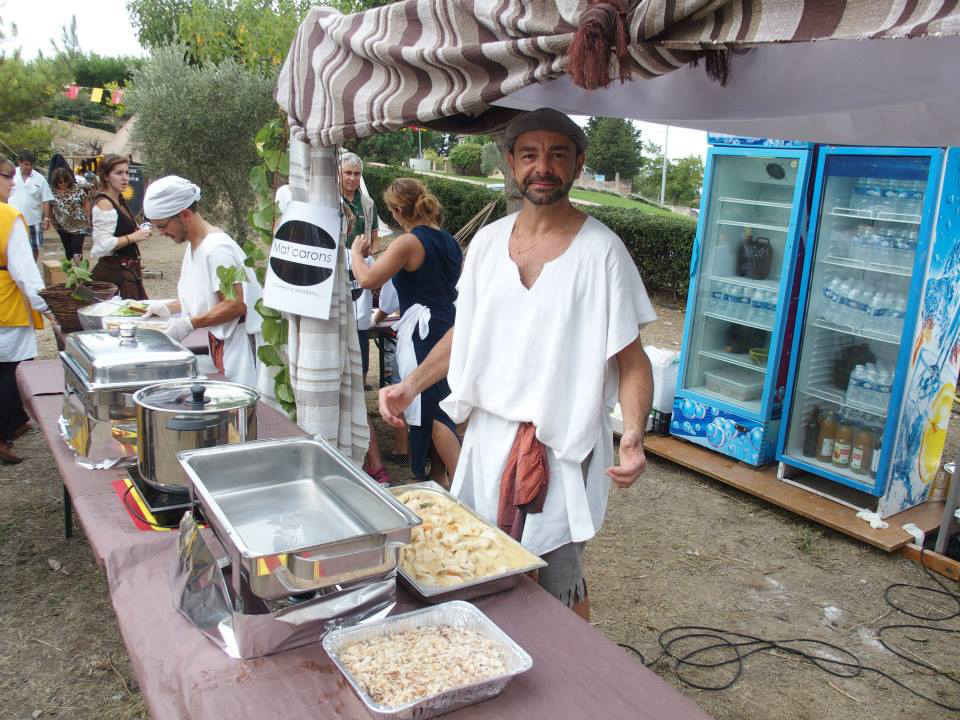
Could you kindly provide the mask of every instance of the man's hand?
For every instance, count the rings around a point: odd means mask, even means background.
[[[647,461],[643,447],[641,434],[634,430],[630,430],[622,435],[619,447],[619,465],[607,469],[606,473],[618,487],[629,488],[634,482],[645,470]]]
[[[355,238],[351,246],[351,252],[358,253],[363,257],[367,257],[370,253],[369,251],[370,245],[365,235],[361,235]]]
[[[382,388],[379,392],[379,410],[382,418],[390,425],[397,428],[402,428],[406,425],[403,413],[417,395],[408,391],[406,383],[402,382]]]
[[[42,230],[45,232],[50,229],[51,221],[49,217],[44,217],[42,221]]]
[[[146,312],[142,316],[142,318],[147,318],[152,316],[167,320],[171,316],[171,311],[167,302],[158,300],[149,301]]]
[[[181,341],[189,335],[194,329],[191,319],[187,316],[176,318],[170,320],[164,329],[164,333],[169,337],[177,342]]]

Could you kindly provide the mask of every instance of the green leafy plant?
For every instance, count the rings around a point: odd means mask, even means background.
[[[219,290],[225,299],[232,300],[236,299],[236,293],[234,286],[239,283],[243,282],[246,276],[245,269],[243,266],[219,266],[216,271],[219,281]]]
[[[248,183],[254,197],[254,204],[248,215],[248,221],[254,232],[246,238],[242,246],[246,255],[245,265],[253,270],[259,283],[265,283],[266,266],[273,237],[273,230],[280,215],[275,199],[275,190],[289,173],[289,156],[286,149],[288,141],[285,122],[276,118],[266,123],[257,133],[254,142],[259,162],[249,172]],[[258,349],[258,357],[263,364],[277,370],[273,380],[275,398],[292,419],[296,420],[296,406],[290,374],[284,351],[288,341],[288,322],[280,312],[265,306],[260,299],[254,307],[263,319],[262,329],[263,343]],[[233,270],[241,269],[220,267],[217,272]]]
[[[66,275],[65,287],[72,290],[82,284],[84,285],[92,280],[92,276],[89,266],[89,260],[85,258],[77,262],[71,259],[62,259],[60,266]]]

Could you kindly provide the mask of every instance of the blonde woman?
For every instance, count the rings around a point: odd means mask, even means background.
[[[351,263],[355,278],[363,288],[377,288],[392,278],[398,296],[401,319],[397,324],[397,361],[402,378],[424,360],[431,350],[453,325],[455,314],[456,287],[463,259],[461,250],[453,237],[439,226],[441,209],[438,200],[417,179],[401,178],[390,184],[383,196],[393,218],[403,231],[371,266],[364,261],[369,241],[361,236],[354,241],[351,250]],[[439,402],[450,393],[446,380],[442,379],[424,391],[407,411],[406,418],[410,431],[410,464],[415,479],[425,479],[426,460],[432,446],[445,466],[447,477],[452,479],[459,456],[460,444],[454,423],[439,407]],[[433,467],[434,479],[444,480]]]

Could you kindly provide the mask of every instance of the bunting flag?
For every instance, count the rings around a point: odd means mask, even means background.
[[[91,95],[90,100],[94,103],[100,103],[103,95],[103,88],[93,88],[91,91]]]
[[[66,95],[68,99],[74,100],[78,97],[79,87],[76,85],[70,85],[66,91]]]
[[[117,105],[121,104],[123,99],[124,93],[124,89],[117,89],[112,92],[110,101],[112,104]]]

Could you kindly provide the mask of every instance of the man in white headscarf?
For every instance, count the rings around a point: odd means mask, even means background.
[[[156,316],[168,319],[165,334],[180,342],[195,328],[207,328],[211,358],[215,366],[231,381],[254,387],[257,379],[256,352],[262,320],[254,307],[263,292],[252,271],[244,265],[245,253],[231,237],[205,220],[197,210],[200,188],[179,176],[166,176],[150,184],[144,196],[143,211],[155,228],[178,244],[187,244],[177,288],[177,301],[152,301],[145,316]]]

